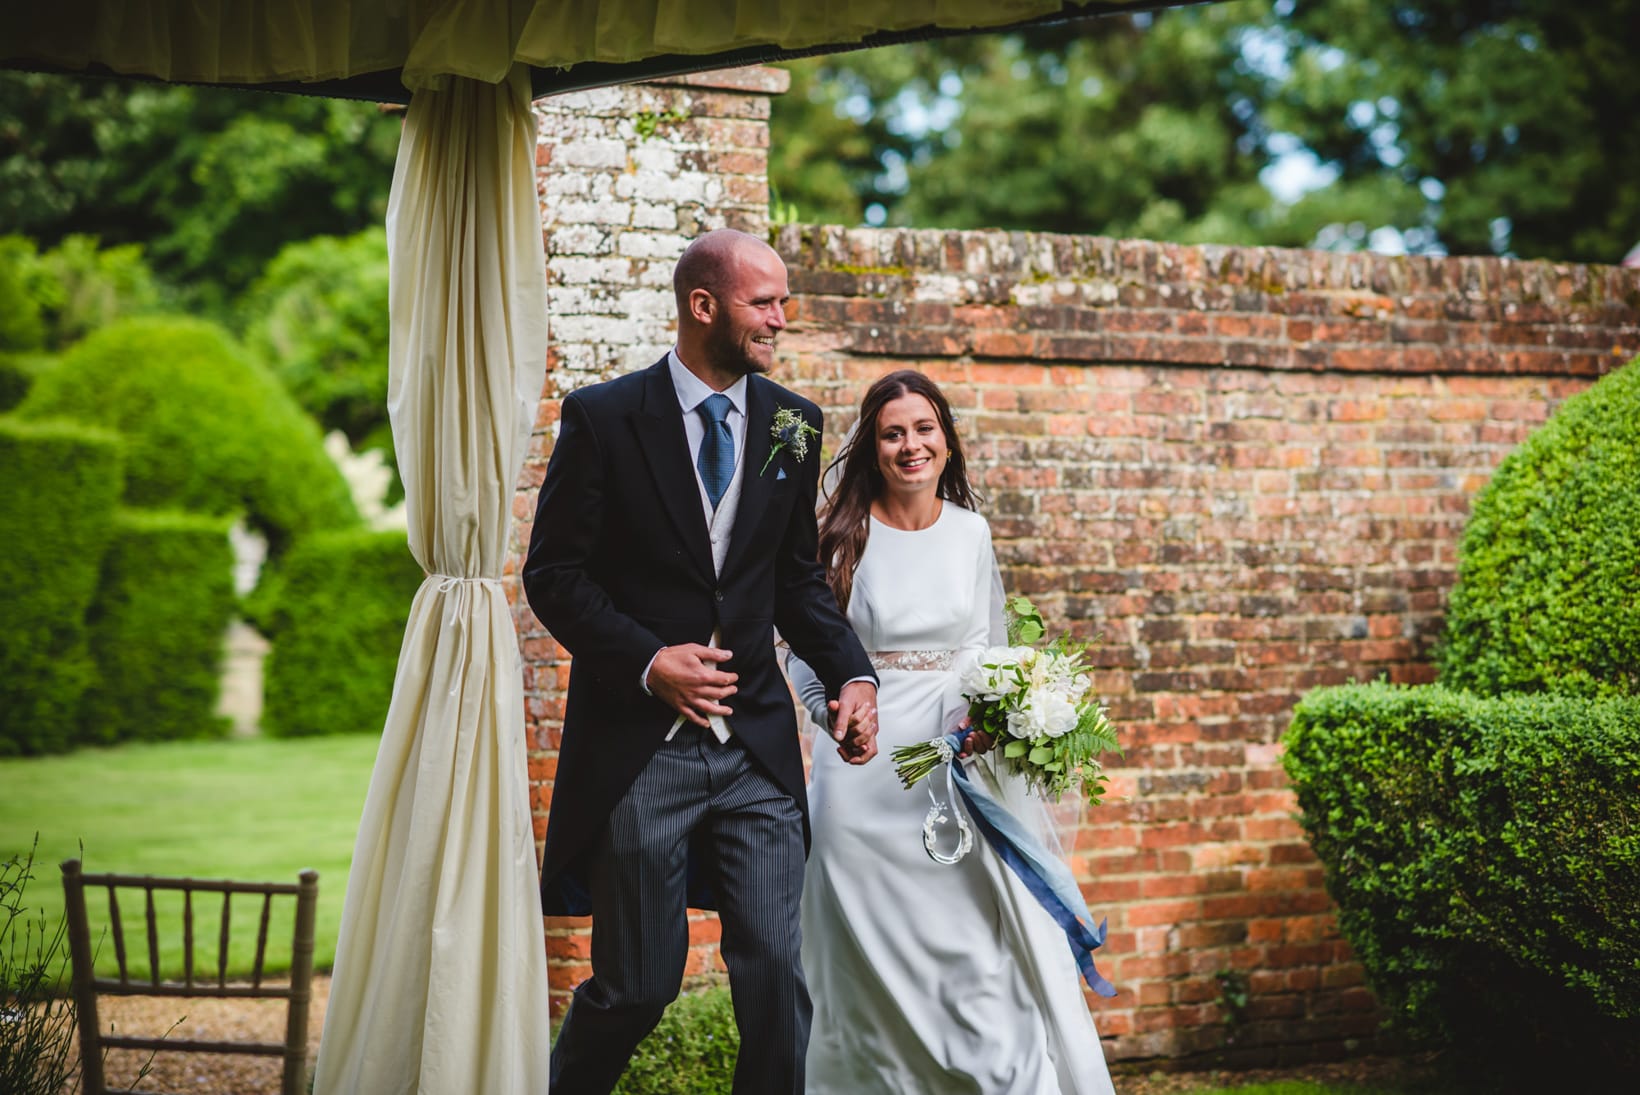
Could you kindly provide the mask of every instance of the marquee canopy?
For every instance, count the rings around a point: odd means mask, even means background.
[[[238,86],[384,101],[407,101],[411,92],[455,75],[498,85],[517,62],[528,67],[532,97],[569,90],[947,35],[1062,21],[1092,15],[1175,6],[1185,0],[557,0],[56,0],[0,0],[0,67],[136,77],[163,81]]]

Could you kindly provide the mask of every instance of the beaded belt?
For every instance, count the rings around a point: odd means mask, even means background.
[[[873,668],[880,670],[936,671],[949,670],[954,663],[956,652],[952,650],[905,650],[901,651],[871,651],[869,657]]]

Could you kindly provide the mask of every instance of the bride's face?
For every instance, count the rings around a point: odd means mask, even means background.
[[[927,398],[918,394],[908,393],[884,405],[877,419],[877,463],[886,488],[892,492],[935,491],[948,461],[949,444],[934,407]]]

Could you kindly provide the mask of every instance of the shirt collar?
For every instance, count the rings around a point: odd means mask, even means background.
[[[669,351],[667,359],[671,378],[680,407],[685,414],[695,413],[697,409],[714,390],[694,374],[683,364],[674,347]],[[747,376],[743,375],[721,393],[729,398],[734,409],[744,417],[746,413]]]

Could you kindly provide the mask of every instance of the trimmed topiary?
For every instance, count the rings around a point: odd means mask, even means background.
[[[1451,595],[1445,636],[1436,654],[1442,684],[1489,694],[1523,691],[1561,691],[1585,695],[1640,694],[1640,362],[1632,362],[1569,400],[1500,465],[1491,482],[1477,497],[1460,546],[1458,581]]]
[[[9,417],[0,419],[0,602],[5,608],[0,627],[0,755],[29,755],[65,751],[75,744],[81,698],[94,673],[86,645],[85,615],[96,590],[102,558],[113,531],[111,517],[122,489],[120,443],[114,435],[88,427],[61,423],[25,423]]]
[[[126,504],[137,509],[171,509],[223,516],[241,513],[268,536],[271,551],[277,555],[292,539],[312,531],[357,525],[358,517],[344,479],[325,453],[318,429],[265,369],[253,362],[221,328],[203,321],[179,317],[123,320],[86,337],[40,378],[16,413],[27,418],[64,418],[113,428],[126,439]]]
[[[299,736],[345,732],[380,733],[388,709],[400,650],[413,599],[425,576],[409,550],[405,532],[360,530],[316,534],[299,541],[286,556],[267,601],[272,605],[265,617],[271,648],[264,666],[263,732],[277,736]]]
[[[46,354],[27,352],[12,353],[0,352],[0,412],[12,410],[22,402],[38,377],[55,362],[55,358]]]
[[[1372,683],[1317,690],[1300,702],[1285,738],[1285,764],[1345,935],[1380,1001],[1403,1030],[1450,1044],[1469,1063],[1510,1071],[1523,1081],[1538,1064],[1569,1081],[1566,1062],[1607,1075],[1637,1074],[1640,1054],[1640,697],[1589,699],[1565,695],[1478,696],[1438,687],[1409,688]]]
[[[87,621],[97,678],[86,694],[82,715],[83,740],[103,744],[131,741],[162,741],[223,736],[230,722],[214,713],[220,689],[224,634],[234,610],[233,559],[227,519],[179,513],[126,510],[114,514],[115,546],[105,555],[101,581]]]

